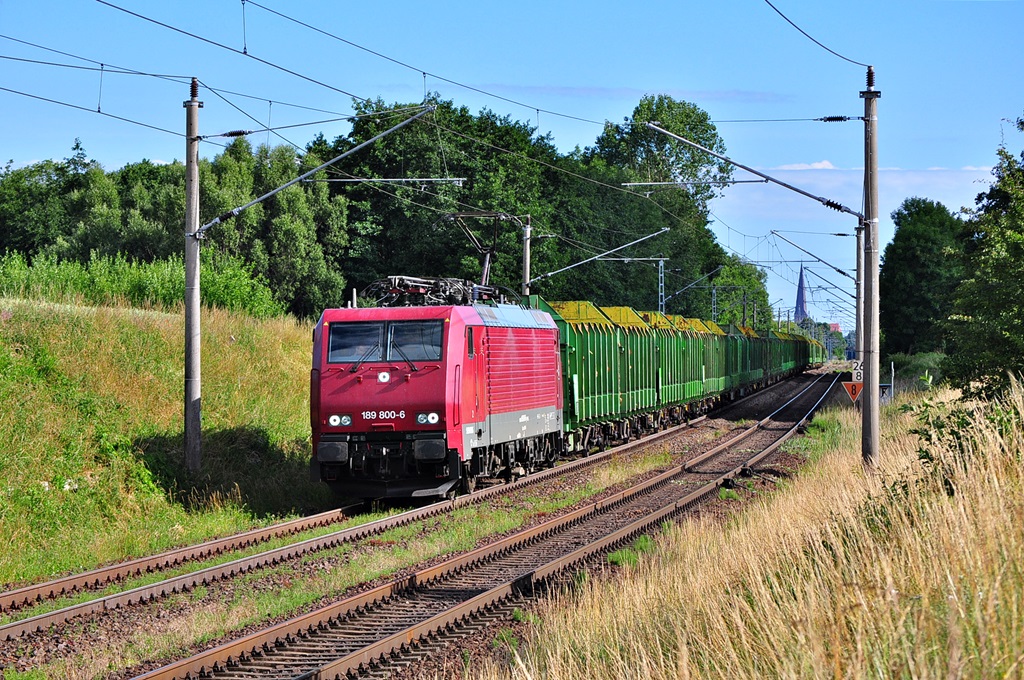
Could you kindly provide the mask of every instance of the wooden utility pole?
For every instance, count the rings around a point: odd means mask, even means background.
[[[184,410],[185,458],[189,473],[198,473],[201,463],[200,299],[200,266],[199,199],[198,166],[198,111],[203,105],[198,99],[198,81],[193,77],[190,89],[191,98],[183,103],[186,113],[186,157],[185,268],[185,372],[184,387],[185,397]]]
[[[867,89],[859,94],[865,103],[864,118],[865,129],[864,232],[864,314],[863,364],[864,382],[862,396],[862,459],[864,467],[870,471],[878,465],[880,438],[880,403],[879,278],[879,234],[877,168],[877,100],[882,94],[874,88],[874,69],[869,65],[867,73]]]

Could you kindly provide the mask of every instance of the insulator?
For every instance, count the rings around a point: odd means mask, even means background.
[[[843,122],[851,120],[851,118],[847,116],[825,116],[816,120],[823,122]]]
[[[235,131],[230,131],[222,134],[223,137],[240,137],[245,136],[251,133],[251,131],[243,130],[233,130]]]
[[[824,201],[824,205],[835,210],[840,212],[844,212],[844,207],[839,203],[833,200],[829,199]]]
[[[191,83],[190,91],[191,97],[194,100],[198,98],[198,91],[199,87],[197,78],[192,78]]]
[[[868,90],[874,89],[875,83],[875,76],[874,71],[872,66],[869,66],[867,72],[866,81]]]

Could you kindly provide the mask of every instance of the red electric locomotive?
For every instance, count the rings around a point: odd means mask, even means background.
[[[413,303],[419,306],[385,306],[325,310],[314,329],[311,380],[312,478],[326,483],[340,496],[369,498],[445,496],[459,489],[470,491],[479,476],[516,476],[556,459],[563,451],[562,379],[558,329],[549,314],[515,305],[500,304],[471,284],[455,286],[448,280],[389,278],[384,302],[391,304]]]

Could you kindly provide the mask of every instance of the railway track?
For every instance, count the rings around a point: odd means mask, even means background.
[[[208,677],[233,679],[267,677],[346,678],[411,652],[411,647],[435,644],[444,637],[451,637],[469,620],[486,615],[521,594],[544,587],[548,581],[681,514],[717,490],[724,483],[750,470],[798,431],[834,386],[838,376],[829,384],[823,375],[795,398],[739,436],[635,486],[489,544],[324,607],[139,676],[143,680]]]
[[[500,494],[511,493],[554,477],[591,467],[639,446],[646,446],[676,435],[679,431],[704,420],[703,416],[685,425],[676,426],[615,448],[535,473],[511,483],[489,487],[467,495],[407,511],[393,516],[330,533],[117,593],[99,597],[0,625],[0,640],[13,640],[28,633],[46,630],[75,618],[106,610],[147,602],[274,565],[312,553],[331,549],[378,535],[390,530],[451,512],[455,509],[484,502]],[[100,588],[139,575],[199,561],[281,537],[340,522],[347,518],[353,506],[206,543],[66,577],[49,582],[20,588],[0,594],[0,612],[15,613],[31,605]]]
[[[131,577],[167,570],[191,562],[201,561],[229,552],[242,550],[274,539],[298,534],[344,521],[356,506],[349,506],[315,515],[245,532],[195,545],[171,550],[157,555],[145,557],[102,567],[82,573],[69,575],[48,582],[29,585],[0,593],[0,613],[16,611],[40,602],[91,590],[95,590]]]

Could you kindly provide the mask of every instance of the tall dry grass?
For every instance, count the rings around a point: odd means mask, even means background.
[[[1024,394],[1018,385],[1004,402],[984,405],[954,417],[938,417],[953,395],[933,395],[917,415],[891,408],[885,412],[881,469],[871,477],[862,472],[857,420],[851,409],[833,411],[819,417],[841,424],[837,445],[788,487],[748,507],[724,526],[706,519],[683,523],[659,538],[660,549],[620,579],[606,582],[596,578],[565,600],[551,601],[510,668],[476,669],[477,676],[555,679],[644,677],[655,678],[959,678],[1024,677],[1024,464],[1021,453]],[[928,466],[918,460],[920,440],[910,429],[923,429],[933,442],[927,446]]]

